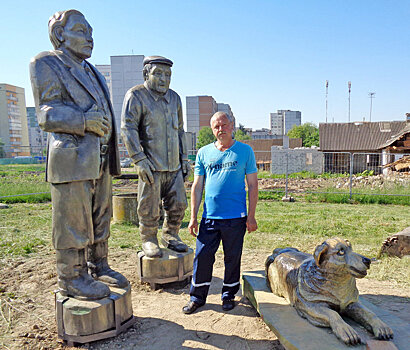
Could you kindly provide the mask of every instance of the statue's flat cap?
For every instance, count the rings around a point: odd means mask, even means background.
[[[149,56],[144,58],[143,63],[144,67],[147,64],[162,64],[167,65],[171,67],[173,66],[173,62],[171,60],[161,56]]]

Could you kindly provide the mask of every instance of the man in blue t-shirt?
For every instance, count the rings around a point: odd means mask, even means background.
[[[183,312],[189,314],[205,304],[212,277],[212,272],[215,255],[221,240],[223,245],[225,269],[222,293],[222,310],[229,311],[235,307],[234,298],[239,289],[240,283],[240,266],[244,235],[247,228],[249,233],[258,229],[255,217],[255,212],[258,196],[257,169],[253,151],[250,146],[236,141],[232,138],[233,128],[233,122],[224,112],[216,112],[210,120],[212,131],[218,141],[201,148],[198,152],[196,160],[193,186],[191,190],[191,219],[188,227],[191,234],[197,238],[192,281],[190,292],[190,300],[187,305],[183,307]],[[205,198],[203,216],[198,230],[197,216],[202,197],[204,185],[205,185]],[[246,200],[245,177],[249,193],[248,200],[249,204],[247,212]]]

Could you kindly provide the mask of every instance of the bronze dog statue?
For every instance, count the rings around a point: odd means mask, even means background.
[[[335,335],[346,344],[354,345],[364,342],[352,327],[347,324],[338,313],[346,315],[362,325],[379,339],[393,339],[393,331],[372,312],[363,306],[358,300],[359,294],[356,285],[355,278],[364,278],[367,274],[367,270],[370,266],[371,260],[352,251],[351,244],[346,240],[338,238],[331,238],[316,247],[313,257],[294,248],[275,249],[265,262],[267,283],[273,293],[279,296],[285,297],[290,304],[295,307],[299,315],[305,318],[316,326],[325,327],[330,327]]]

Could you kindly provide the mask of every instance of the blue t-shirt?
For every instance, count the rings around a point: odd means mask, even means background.
[[[195,165],[195,175],[205,175],[205,197],[203,217],[213,219],[229,219],[243,217],[247,216],[245,181],[245,175],[257,172],[255,157],[252,149],[249,145],[236,141],[231,147],[223,152],[217,149],[214,143],[208,145],[201,148],[198,152]]]

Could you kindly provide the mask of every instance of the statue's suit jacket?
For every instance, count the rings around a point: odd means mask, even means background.
[[[69,57],[59,50],[39,53],[30,63],[30,74],[38,121],[43,131],[50,132],[48,147],[48,155],[46,175],[46,181],[53,183],[60,183],[96,179],[100,177],[100,137],[92,133],[85,131],[85,119],[84,115],[96,102],[99,96],[93,96],[94,89],[90,86],[91,81],[84,72]],[[112,135],[109,142],[109,167],[111,176],[120,174],[120,168],[115,123],[113,110],[110,100],[110,95],[104,77],[90,64],[86,62],[96,77],[99,83],[110,108],[112,119]]]

